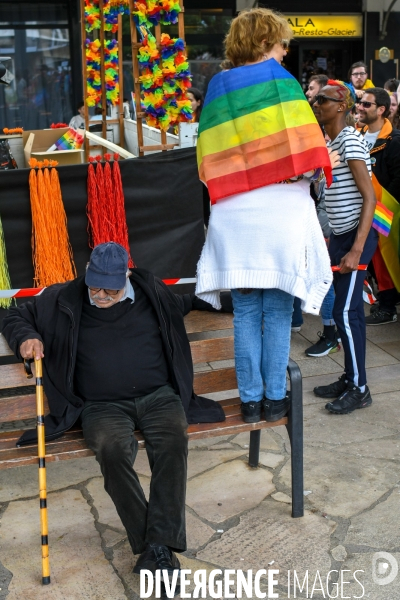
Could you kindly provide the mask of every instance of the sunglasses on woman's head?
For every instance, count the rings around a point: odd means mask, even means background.
[[[323,95],[319,94],[317,95],[316,95],[314,100],[318,105],[322,105],[323,104],[327,101],[339,102],[343,102],[343,100],[338,99],[330,97]]]
[[[361,105],[365,108],[369,108],[373,105],[377,105],[377,103],[373,102],[358,100],[357,98],[356,103],[357,105]]]
[[[287,51],[289,49],[290,41],[285,39],[282,39],[280,42],[280,43],[283,48],[283,49]]]

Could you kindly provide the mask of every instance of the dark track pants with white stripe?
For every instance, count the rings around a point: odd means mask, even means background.
[[[366,349],[366,331],[363,300],[362,294],[363,290],[363,282],[365,278],[365,271],[354,271],[344,275],[334,273],[335,300],[333,308],[333,315],[343,347],[345,355],[345,371],[347,380],[359,387],[366,384],[365,358]],[[330,239],[329,250],[332,266],[339,265],[341,258],[352,248],[357,231],[355,230],[339,235],[332,234]],[[378,241],[378,234],[375,229],[371,228],[366,241],[359,263],[368,265],[375,251]]]

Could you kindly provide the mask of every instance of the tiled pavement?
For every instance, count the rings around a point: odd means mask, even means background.
[[[304,349],[314,341],[321,321],[307,315],[301,333],[293,335],[291,355],[300,365],[304,379],[305,469],[306,513],[303,519],[290,518],[290,465],[286,429],[278,428],[262,431],[260,466],[254,470],[247,466],[248,434],[190,442],[187,499],[188,550],[180,559],[186,569],[279,569],[278,597],[287,598],[287,573],[295,569],[301,582],[307,569],[309,573],[309,592],[297,590],[296,598],[329,598],[326,589],[327,574],[331,569],[330,597],[347,598],[363,597],[372,600],[398,600],[400,596],[400,574],[389,585],[378,585],[372,581],[372,560],[377,551],[389,552],[400,564],[400,427],[399,414],[400,392],[400,323],[368,329],[367,363],[368,379],[374,402],[371,407],[343,416],[330,415],[324,408],[324,402],[312,395],[313,386],[331,382],[342,373],[343,351],[320,359],[305,358]],[[100,472],[93,457],[48,464],[50,552],[52,584],[41,587],[40,535],[36,467],[23,467],[0,472],[0,562],[0,599],[17,600],[119,600],[139,598],[139,576],[132,574],[134,560],[119,518],[103,487]],[[149,488],[150,474],[145,451],[140,450],[136,465],[145,493]],[[345,582],[337,595],[335,581],[341,570]],[[391,571],[390,562],[384,561],[380,578]],[[219,365],[198,365],[199,371]],[[318,572],[321,578],[310,594]]]

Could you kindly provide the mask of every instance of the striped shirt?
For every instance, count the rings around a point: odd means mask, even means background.
[[[363,199],[355,183],[350,169],[348,165],[348,160],[360,160],[365,161],[368,171],[371,177],[371,166],[368,146],[362,135],[351,126],[346,126],[333,141],[328,142],[328,146],[339,153],[340,161],[339,165],[333,169],[333,182],[330,188],[325,188],[325,199],[326,209],[332,229],[334,234],[338,235],[350,231],[358,226],[361,211],[363,203]]]

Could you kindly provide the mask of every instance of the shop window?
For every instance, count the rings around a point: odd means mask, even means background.
[[[72,88],[71,83],[70,46],[66,4],[23,3],[19,4],[0,3],[0,56],[12,57],[5,64],[11,74],[10,86],[0,85],[0,130],[4,127],[22,127],[27,130],[45,128],[54,122],[68,122],[73,114],[71,103]]]

